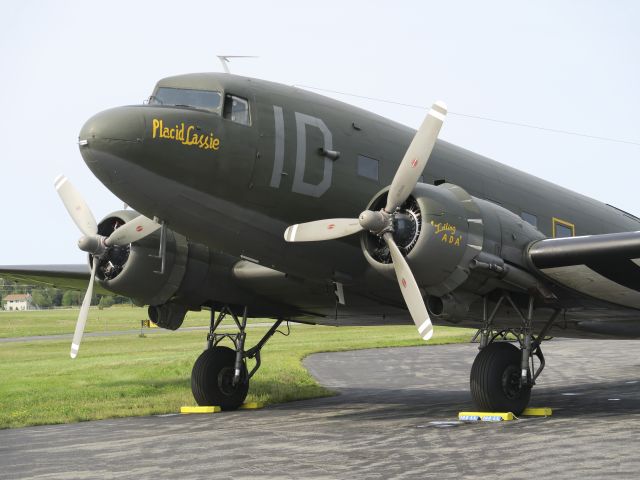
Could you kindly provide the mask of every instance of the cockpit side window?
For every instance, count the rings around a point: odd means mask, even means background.
[[[225,97],[223,117],[237,123],[245,125],[250,125],[250,119],[249,104],[246,99],[234,95],[228,94]]]
[[[221,102],[221,92],[201,90],[166,87],[159,87],[155,93],[149,100],[149,104],[162,105],[185,106],[215,111],[219,111]]]

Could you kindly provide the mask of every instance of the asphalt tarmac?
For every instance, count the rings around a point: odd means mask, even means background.
[[[640,475],[640,342],[561,340],[546,344],[547,367],[533,393],[531,406],[553,407],[553,416],[495,423],[458,423],[457,412],[472,409],[468,386],[468,373],[477,348],[475,344],[385,349],[312,355],[304,363],[320,382],[340,392],[340,396],[279,405],[255,411],[244,411],[207,415],[177,415],[133,418],[0,431],[0,478],[45,478],[49,479],[100,478],[450,478],[596,478],[637,479]]]

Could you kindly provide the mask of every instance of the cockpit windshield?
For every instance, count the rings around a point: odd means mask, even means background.
[[[215,91],[211,91],[165,87],[158,87],[156,93],[149,98],[149,104],[162,105],[185,106],[215,111],[219,111],[221,102],[221,94]]]

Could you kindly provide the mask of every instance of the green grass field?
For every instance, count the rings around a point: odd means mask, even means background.
[[[65,334],[74,333],[78,312],[78,308],[72,309],[49,310],[18,312],[0,311],[0,338],[27,336]],[[94,332],[135,329],[140,327],[140,321],[148,318],[146,309],[127,305],[115,306],[101,310],[96,307],[91,308],[85,332]],[[185,320],[184,326],[205,326],[209,324],[209,311],[189,312]]]
[[[177,412],[181,406],[194,404],[190,389],[190,374],[193,363],[204,348],[206,337],[204,332],[182,332],[178,331],[139,337],[135,334],[122,336],[84,338],[79,357],[75,361],[69,358],[69,340],[57,340],[0,344],[0,428],[10,428],[30,425],[64,423],[107,418]],[[263,350],[263,365],[252,380],[248,400],[275,403],[331,395],[330,391],[318,385],[302,365],[301,360],[309,353],[379,347],[421,345],[414,326],[348,327],[294,326],[289,337],[275,335]],[[35,335],[73,332],[77,310],[48,312],[27,312],[24,317],[12,316],[12,327],[1,326],[4,336]],[[137,327],[144,316],[144,309],[122,308],[92,312],[87,331],[104,330],[104,318],[95,318],[105,315],[108,330],[119,330]],[[457,328],[437,327],[429,345],[469,341],[472,331]],[[247,343],[251,345],[263,335],[267,328],[255,327],[247,330]],[[207,312],[202,312],[185,321],[185,325],[207,325]],[[5,322],[8,316],[5,312],[0,317],[0,322]]]

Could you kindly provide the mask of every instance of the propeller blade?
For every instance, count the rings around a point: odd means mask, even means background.
[[[434,146],[447,112],[446,105],[442,102],[436,102],[432,106],[421,126],[415,135],[393,179],[388,195],[385,209],[386,213],[392,213],[404,203],[415,187],[423,172]]]
[[[336,239],[357,233],[363,230],[358,219],[338,218],[336,219],[328,219],[293,225],[287,228],[284,234],[284,239],[288,242],[295,242],[318,241]]]
[[[391,233],[385,233],[383,238],[388,246],[390,251],[395,271],[403,297],[408,308],[411,316],[418,330],[420,336],[426,341],[432,337],[433,333],[433,327],[430,319],[423,299],[418,286],[407,262],[397,246]]]
[[[90,280],[88,286],[79,314],[72,342],[70,354],[71,358],[75,359],[78,353],[86,322],[92,297],[96,270],[98,263],[98,258],[94,257]]]
[[[92,236],[97,234],[98,229],[96,221],[90,209],[78,191],[64,175],[60,175],[55,179],[54,184],[57,191],[72,219],[80,230],[86,236]]]
[[[127,245],[143,238],[151,234],[160,228],[162,225],[142,215],[140,215],[112,232],[110,236],[105,241],[106,246],[121,245]]]

